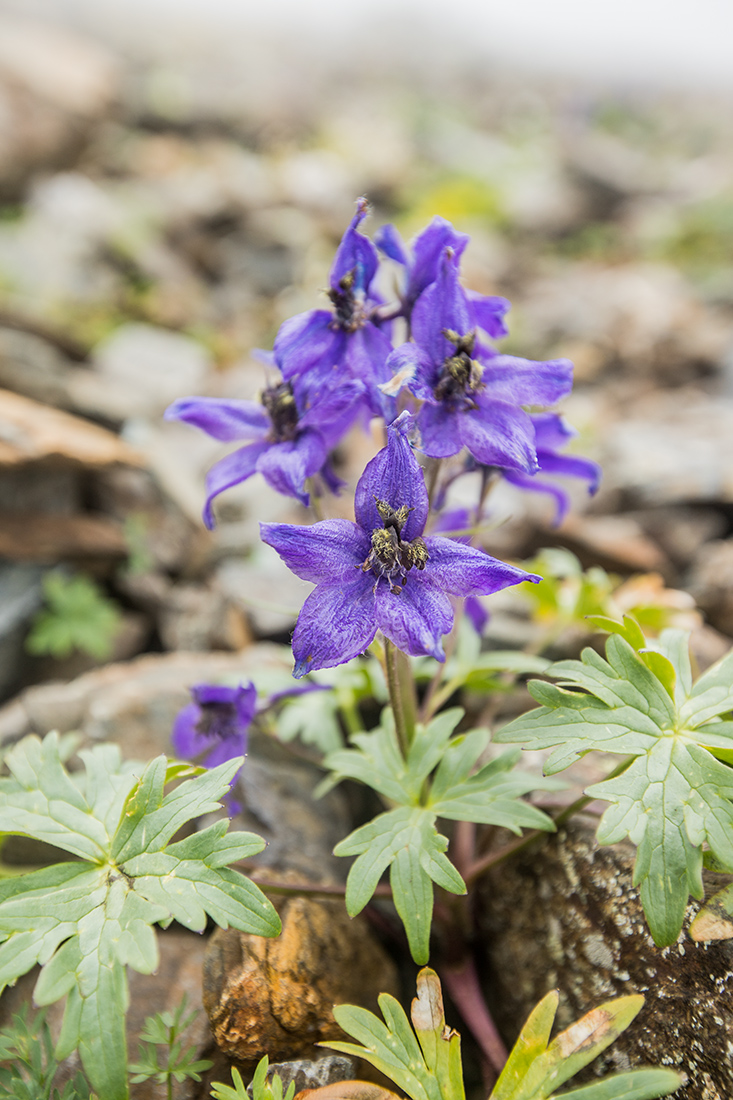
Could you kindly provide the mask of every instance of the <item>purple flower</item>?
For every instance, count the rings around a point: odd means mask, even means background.
[[[253,441],[228,455],[213,466],[206,478],[207,496],[203,512],[204,522],[209,529],[215,525],[211,501],[220,493],[259,472],[276,491],[296,498],[307,506],[310,498],[304,487],[305,480],[319,473],[330,488],[336,489],[341,485],[329,466],[328,455],[360,412],[364,401],[364,387],[360,382],[350,381],[315,397],[313,388],[297,381],[267,386],[260,402],[202,397],[188,397],[177,400],[165,411],[165,418],[182,420],[199,428],[215,438],[224,441],[248,439]]]
[[[485,322],[479,320],[473,304],[459,282],[456,257],[448,248],[443,255],[438,278],[421,294],[412,313],[412,333],[414,342],[403,344],[389,356],[388,367],[406,379],[410,391],[423,402],[417,422],[421,437],[421,449],[430,457],[441,458],[456,454],[464,445],[479,464],[516,468],[532,475],[537,469],[534,426],[529,415],[522,409],[522,405],[551,405],[569,392],[572,384],[572,364],[566,359],[537,362],[501,354],[479,344],[475,330]]]
[[[334,385],[334,380],[345,375],[364,381],[373,413],[379,416],[391,412],[391,402],[376,388],[389,380],[390,373],[386,368],[386,360],[392,348],[387,329],[381,326],[377,310],[384,303],[372,287],[379,261],[375,246],[357,229],[367,213],[366,199],[359,199],[357,211],[342,239],[333,262],[328,293],[332,310],[312,310],[289,319],[280,328],[274,344],[275,355],[286,379],[307,375],[318,387]]]
[[[405,267],[407,276],[402,298],[403,314],[409,318],[415,303],[424,290],[437,279],[445,249],[450,247],[457,262],[471,239],[467,235],[456,231],[452,224],[441,217],[435,216],[430,223],[412,242],[409,250],[405,247],[397,230],[391,225],[384,225],[375,236],[375,243],[388,257]],[[508,335],[503,319],[511,304],[504,298],[496,296],[484,296],[471,291],[465,291],[472,313],[473,323],[484,330],[492,339]]]
[[[174,722],[171,738],[174,749],[179,757],[193,761],[203,757],[202,763],[210,769],[235,757],[246,755],[248,730],[255,713],[257,693],[252,682],[233,688],[221,685],[200,684],[191,688],[192,702],[179,712]],[[229,795],[227,801],[231,812],[238,812],[241,807]],[[232,780],[230,791],[238,777],[238,772]]]
[[[493,592],[512,584],[539,578],[501,562],[476,549],[444,537],[423,537],[429,506],[423,475],[405,435],[412,418],[405,412],[390,427],[387,445],[367,466],[357,486],[355,498],[356,523],[339,519],[320,522],[309,527],[281,524],[261,524],[262,539],[275,548],[292,572],[317,586],[302,607],[293,636],[294,674],[297,678],[312,670],[344,663],[368,648],[378,629],[403,652],[445,659],[440,638],[452,628],[453,610],[449,597]]]
[[[538,467],[537,475],[529,476],[518,470],[502,470],[506,480],[524,490],[543,492],[552,496],[557,504],[554,525],[559,525],[565,517],[570,504],[568,494],[560,487],[540,478],[540,474],[580,478],[588,481],[588,492],[592,495],[597,491],[601,474],[601,467],[591,460],[576,455],[562,455],[557,452],[578,434],[559,414],[548,413],[531,416],[535,430]]]

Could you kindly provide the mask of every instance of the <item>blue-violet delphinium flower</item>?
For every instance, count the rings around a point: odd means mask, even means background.
[[[167,420],[182,420],[199,428],[218,440],[227,441],[248,439],[252,441],[223,458],[211,468],[206,477],[206,499],[203,512],[204,522],[209,529],[214,526],[212,502],[218,494],[259,472],[276,491],[296,498],[307,507],[310,497],[304,486],[307,479],[319,473],[332,490],[341,485],[330,468],[327,455],[337,444],[363,408],[365,392],[361,382],[349,381],[314,397],[312,388],[297,380],[268,386],[263,392],[261,402],[207,397],[188,397],[177,400],[164,412]]]
[[[357,485],[355,497],[355,523],[341,519],[322,521],[309,527],[281,524],[261,524],[262,540],[272,546],[296,575],[317,585],[303,604],[293,635],[294,675],[300,677],[312,670],[342,664],[366,650],[379,630],[399,649],[413,655],[430,655],[444,661],[441,637],[453,627],[453,609],[449,597],[491,593],[521,581],[541,579],[495,559],[481,551],[448,538],[422,536],[430,509],[423,475],[406,436],[412,417],[403,412],[389,429],[387,447],[368,463]]]
[[[519,469],[530,475],[538,470],[534,426],[523,405],[549,406],[567,394],[572,387],[572,364],[566,359],[537,362],[502,354],[480,344],[476,332],[478,325],[473,306],[459,281],[457,260],[451,249],[444,250],[437,279],[420,295],[412,314],[412,342],[401,345],[389,356],[388,367],[407,380],[408,389],[423,402],[416,419],[421,439],[421,450],[430,457],[441,458],[456,454],[464,445],[478,463]]]
[[[468,236],[457,231],[450,222],[436,215],[422,232],[415,237],[408,250],[395,227],[389,224],[380,228],[375,236],[375,242],[384,254],[404,267],[406,271],[406,283],[401,295],[402,313],[409,320],[415,303],[424,290],[437,279],[442,259],[446,248],[452,249],[454,257],[458,261],[470,240]],[[492,338],[499,338],[508,334],[503,318],[511,306],[507,299],[497,296],[485,296],[469,290],[465,290],[472,316],[472,323],[483,330]]]
[[[202,762],[206,767],[212,768],[229,760],[247,754],[248,730],[256,711],[257,695],[255,686],[251,683],[230,688],[224,685],[199,684],[191,688],[192,702],[179,712],[174,722],[171,738],[175,752],[183,759]],[[227,803],[232,814],[238,812],[242,807],[229,794]],[[231,790],[239,773],[232,780]]]
[[[601,475],[601,467],[591,460],[575,455],[564,455],[557,452],[578,434],[559,414],[546,413],[531,416],[535,430],[538,465],[537,475],[530,476],[518,470],[502,470],[503,475],[507,481],[524,490],[543,492],[552,496],[556,503],[554,526],[559,525],[567,513],[570,502],[568,494],[560,487],[544,479],[539,475],[568,476],[588,481],[588,491],[592,496],[597,490]]]
[[[377,312],[384,302],[372,285],[378,270],[379,258],[373,243],[357,229],[367,214],[367,200],[359,199],[357,210],[338,247],[330,273],[328,294],[332,310],[312,310],[295,316],[283,323],[275,339],[274,352],[285,379],[307,375],[318,386],[330,386],[344,375],[363,380],[374,415],[393,415],[390,400],[376,388],[389,380],[390,373],[386,368],[386,361],[391,349],[388,323],[381,323]]]

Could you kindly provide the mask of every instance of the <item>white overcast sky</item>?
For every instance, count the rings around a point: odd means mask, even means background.
[[[98,31],[106,24],[135,33],[164,49],[166,40],[199,35],[212,45],[220,37],[231,49],[233,37],[254,25],[275,39],[282,33],[301,35],[305,49],[310,34],[347,50],[358,39],[376,40],[380,34],[407,42],[411,25],[433,36],[455,55],[462,49],[472,59],[481,54],[491,61],[546,71],[572,73],[644,83],[733,89],[733,0],[0,0],[0,8],[26,14],[40,13],[60,21],[68,20]]]

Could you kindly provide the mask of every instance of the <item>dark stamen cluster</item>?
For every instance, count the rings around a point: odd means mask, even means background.
[[[423,539],[418,536],[410,542],[403,541],[400,534],[412,509],[405,505],[396,510],[386,502],[375,498],[376,507],[384,526],[373,530],[371,538],[371,552],[361,567],[365,573],[370,569],[377,575],[374,590],[381,577],[386,577],[392,593],[398,594],[406,579],[406,574],[413,566],[419,570],[424,570],[428,557],[428,552]],[[395,583],[395,577],[403,583]]]
[[[439,401],[460,402],[464,409],[477,408],[472,395],[482,387],[483,368],[472,356],[475,344],[475,331],[465,335],[446,329],[443,334],[450,343],[454,344],[455,353],[447,358],[442,365],[440,377],[434,391],[434,395]]]
[[[353,269],[341,278],[337,288],[331,287],[327,292],[335,311],[335,326],[343,330],[351,333],[364,326],[368,318],[364,310],[363,303],[354,295],[355,272]]]
[[[223,739],[236,736],[239,731],[238,716],[235,706],[230,703],[211,703],[200,704],[200,716],[196,724],[196,729],[202,734]]]
[[[278,385],[266,388],[261,397],[261,401],[268,413],[273,425],[272,436],[274,442],[285,442],[294,440],[298,430],[298,412],[291,384],[287,382],[283,382]]]

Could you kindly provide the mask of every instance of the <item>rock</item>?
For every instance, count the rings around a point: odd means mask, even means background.
[[[4,14],[0,20],[0,196],[11,197],[17,195],[31,172],[61,163],[79,151],[97,122],[106,116],[118,95],[121,75],[117,61],[103,46],[59,26],[23,20]]]
[[[109,431],[79,418],[6,390],[0,390],[0,467],[18,467],[28,463],[51,459],[92,468],[106,467],[117,463],[138,466],[142,460],[136,451]]]
[[[693,563],[688,580],[690,591],[712,625],[730,637],[733,637],[733,539],[718,539],[702,547]]]
[[[35,565],[0,562],[0,697],[4,699],[15,684],[23,662],[22,643],[32,617],[41,605],[43,597],[41,584],[43,571]]]
[[[641,991],[647,999],[638,1021],[611,1046],[601,1060],[608,1069],[621,1069],[642,1063],[674,1066],[689,1074],[689,1084],[678,1092],[680,1100],[725,1100],[733,1094],[733,1071],[727,1049],[733,1041],[733,1012],[730,995],[733,984],[733,945],[727,943],[697,944],[682,934],[674,946],[659,950],[649,936],[637,892],[631,883],[634,849],[628,844],[597,848],[591,827],[576,822],[559,834],[508,861],[483,881],[480,887],[480,945],[491,970],[490,997],[497,1020],[512,1040],[532,1007],[549,989],[558,988],[562,998],[557,1022],[564,1027],[605,999]],[[698,906],[689,906],[685,929]]]
[[[2,313],[0,313],[0,386],[30,398],[65,409],[72,408],[68,395],[67,376],[70,361],[47,340],[33,333],[14,330],[3,325]]]
[[[276,939],[266,939],[229,930],[217,930],[211,938],[204,966],[204,1002],[218,1046],[229,1056],[241,1060],[256,1060],[266,1053],[273,1059],[285,1059],[310,1054],[314,1043],[343,1036],[332,1015],[333,1003],[357,1003],[375,1012],[379,992],[398,992],[394,964],[371,936],[362,916],[352,921],[346,913],[342,898],[325,901],[296,896],[279,903],[284,932]]]
[[[354,1077],[355,1069],[355,1062],[349,1056],[332,1054],[319,1058],[315,1061],[305,1059],[293,1060],[286,1062],[269,1064],[266,1080],[271,1081],[276,1074],[281,1078],[284,1093],[291,1082],[295,1081],[295,1095],[306,1089],[320,1088],[336,1083],[348,1081]],[[252,1085],[247,1086],[247,1093],[251,1100],[253,1096]]]
[[[52,564],[64,561],[80,562],[85,560],[120,561],[127,557],[128,547],[121,527],[109,519],[88,515],[64,516],[20,512],[4,515],[0,533],[0,555],[14,561],[31,561]]]
[[[669,576],[669,564],[661,548],[646,535],[636,519],[628,515],[600,516],[580,516],[571,514],[566,517],[560,529],[553,533],[553,542],[564,546],[576,553],[585,562],[595,564],[611,571],[631,572],[657,570]],[[540,535],[541,545],[547,545],[547,531]]]

